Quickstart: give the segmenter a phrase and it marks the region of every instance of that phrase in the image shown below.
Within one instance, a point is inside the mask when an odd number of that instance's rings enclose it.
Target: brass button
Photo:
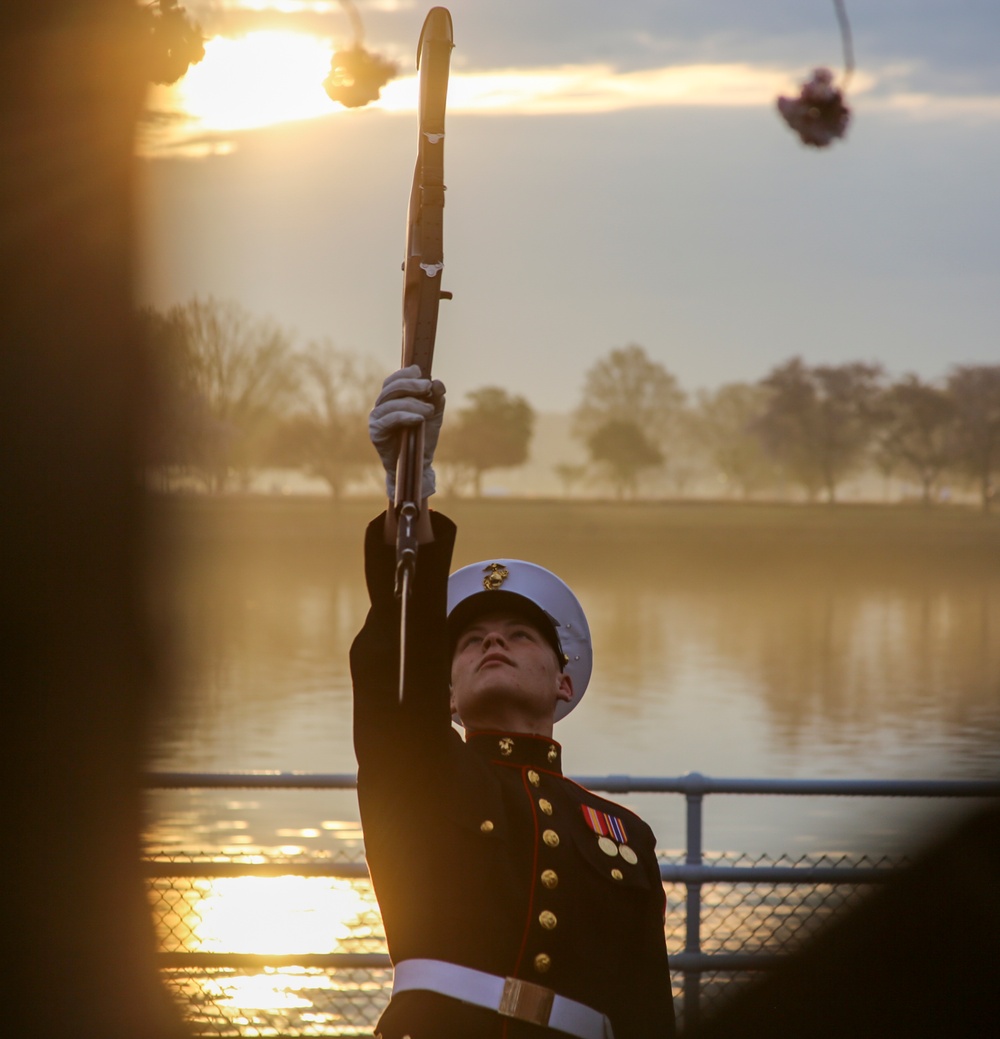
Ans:
[[[542,837],[543,841],[548,847],[553,848],[559,846],[560,840],[559,835],[554,831],[550,829],[546,829],[543,833]]]
[[[554,913],[545,909],[539,915],[538,919],[541,926],[547,930],[554,930],[557,925],[557,919]]]
[[[558,884],[558,874],[553,870],[547,869],[542,872],[540,879],[543,885],[548,889],[554,889]]]
[[[628,863],[634,865],[638,862],[638,857],[634,850],[626,844],[620,847],[619,851],[622,858]]]
[[[548,954],[540,953],[534,957],[534,967],[537,972],[544,973],[550,969],[551,963],[551,958]]]
[[[514,740],[508,737],[504,737],[499,740],[499,747],[500,753],[504,756],[510,756],[513,751],[514,745]]]
[[[623,880],[623,873],[618,869],[616,868],[611,870],[611,877],[616,880]]]
[[[547,759],[550,763],[554,763],[558,757],[558,750],[554,745],[550,745],[550,746],[547,752]]]
[[[540,810],[545,814],[551,816],[553,812],[553,805],[547,800],[543,798],[538,801]]]
[[[532,786],[538,787],[540,784],[540,777],[539,773],[533,770],[528,770],[527,777]]]
[[[480,829],[484,834],[492,832],[494,828],[494,824],[491,820],[487,819],[480,824]]]

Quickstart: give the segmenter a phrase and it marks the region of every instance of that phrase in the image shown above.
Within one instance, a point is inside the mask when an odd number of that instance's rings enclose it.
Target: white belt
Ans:
[[[584,1039],[614,1039],[611,1023],[606,1016],[585,1005],[561,996],[546,988],[518,978],[502,977],[443,961],[430,959],[407,959],[395,965],[393,996],[403,991],[416,990],[430,991],[474,1005],[494,1010],[501,1015],[543,1026]]]

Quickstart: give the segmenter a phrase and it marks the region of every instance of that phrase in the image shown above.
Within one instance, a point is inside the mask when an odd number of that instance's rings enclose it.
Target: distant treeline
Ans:
[[[706,478],[731,498],[767,498],[799,487],[808,499],[834,502],[845,479],[865,470],[913,482],[929,504],[945,485],[974,490],[988,510],[1000,468],[1000,365],[955,365],[937,381],[924,381],[912,374],[892,379],[878,363],[809,366],[797,357],[777,366],[757,382],[734,382],[689,396],[671,373],[636,344],[610,350],[589,369],[580,401],[572,416],[572,430],[589,460],[553,466],[557,485],[567,495],[583,485],[604,486],[621,499],[655,491],[680,496]],[[232,302],[196,298],[163,312],[143,307],[139,316],[161,386],[161,409],[153,418],[150,468],[170,487],[182,476],[214,492],[247,485],[261,468],[291,468],[325,481],[336,498],[352,487],[378,488],[378,464],[367,438],[367,414],[384,374],[371,359],[336,348],[328,340],[297,347],[290,332]],[[525,398],[490,385],[470,392],[463,407],[451,406],[438,451],[439,483],[447,494],[480,493],[485,471],[522,466],[528,458],[536,415]]]

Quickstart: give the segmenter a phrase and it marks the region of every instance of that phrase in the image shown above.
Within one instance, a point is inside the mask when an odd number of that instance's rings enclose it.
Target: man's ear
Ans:
[[[557,700],[568,702],[572,701],[574,694],[572,679],[566,672],[559,672],[557,679]]]

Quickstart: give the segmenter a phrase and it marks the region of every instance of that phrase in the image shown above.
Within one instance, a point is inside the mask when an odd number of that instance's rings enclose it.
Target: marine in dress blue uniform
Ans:
[[[591,670],[590,641],[582,611],[569,589],[550,572],[517,560],[487,560],[449,576],[456,528],[444,515],[429,512],[430,526],[419,549],[410,613],[405,697],[398,697],[398,604],[393,593],[395,558],[383,515],[368,526],[364,562],[371,608],[351,650],[359,798],[368,863],[395,971],[394,994],[375,1031],[385,1039],[612,1039],[673,1036],[674,1020],[664,929],[665,902],[651,829],[636,814],[579,786],[563,774],[562,747],[552,736],[552,723],[578,704]],[[526,661],[541,663],[559,686],[546,721],[505,730],[473,724],[492,715],[465,690],[490,670],[522,681],[529,670]],[[453,712],[465,702],[465,739],[453,725]]]

